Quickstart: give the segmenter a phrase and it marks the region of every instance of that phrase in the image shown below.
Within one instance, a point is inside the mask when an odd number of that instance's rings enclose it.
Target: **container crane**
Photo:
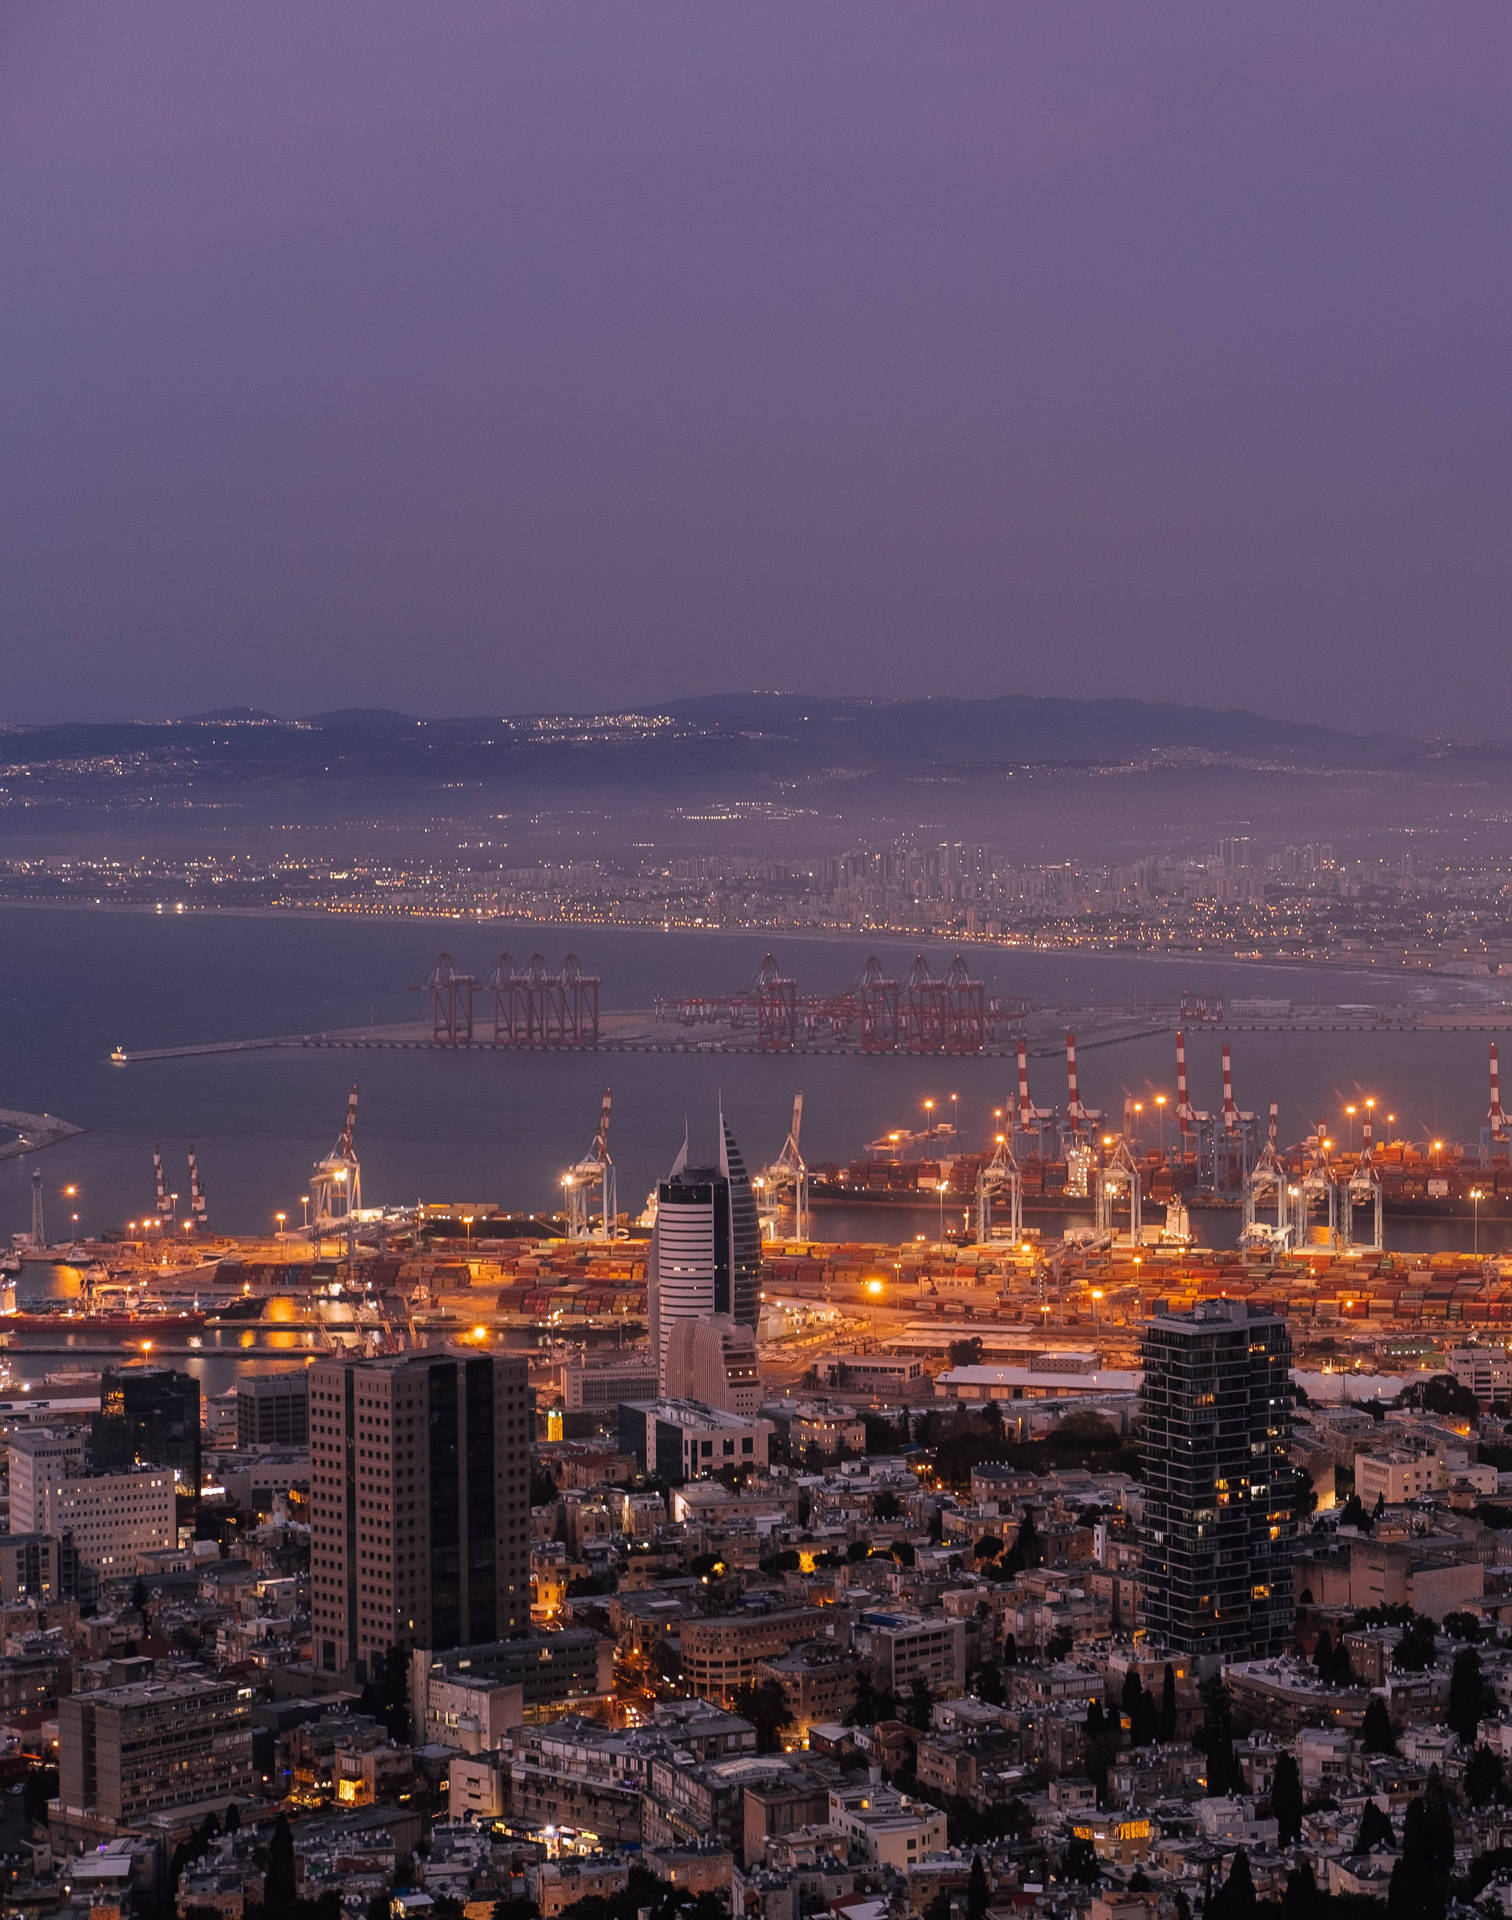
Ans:
[[[1326,1125],[1320,1121],[1313,1143],[1313,1159],[1307,1171],[1290,1192],[1293,1203],[1293,1243],[1298,1249],[1320,1244],[1333,1251],[1339,1247],[1339,1185],[1328,1157],[1330,1143],[1326,1136]]]
[[[1215,1120],[1208,1123],[1208,1171],[1213,1193],[1226,1197],[1242,1196],[1254,1157],[1258,1117],[1252,1112],[1239,1110],[1234,1097],[1231,1048],[1226,1040],[1221,1047],[1222,1104]]]
[[[790,1129],[778,1158],[755,1178],[764,1238],[776,1238],[783,1214],[791,1212],[794,1223],[794,1238],[807,1240],[810,1233],[808,1173],[801,1151],[801,1128],[803,1109],[803,1093],[795,1093]]]
[[[1115,1212],[1121,1204],[1128,1208],[1128,1244],[1135,1247],[1142,1245],[1141,1183],[1138,1169],[1124,1135],[1118,1135],[1105,1165],[1098,1171],[1096,1183],[1096,1220],[1098,1234],[1116,1237]]]
[[[1063,1143],[1066,1172],[1065,1195],[1070,1198],[1086,1198],[1092,1195],[1096,1157],[1090,1136],[1102,1125],[1105,1116],[1101,1110],[1090,1109],[1081,1101],[1078,1082],[1075,1034],[1069,1031],[1065,1035],[1068,1098],[1064,1116]]]
[[[1007,1237],[1015,1246],[1022,1241],[1023,1233],[1021,1174],[1006,1134],[997,1134],[994,1153],[979,1170],[976,1187],[976,1242],[980,1245],[989,1244],[997,1234],[994,1217],[995,1205],[1006,1195],[1008,1210]]]
[[[1193,1136],[1200,1140],[1203,1130],[1210,1125],[1211,1117],[1207,1112],[1196,1110],[1190,1101],[1188,1080],[1185,1031],[1178,1029],[1175,1035],[1177,1095],[1174,1117],[1177,1123],[1183,1159],[1187,1156],[1189,1139]]]
[[[1241,1246],[1263,1252],[1282,1253],[1290,1246],[1293,1230],[1290,1214],[1287,1173],[1277,1148],[1278,1106],[1274,1099],[1270,1102],[1267,1140],[1244,1184]],[[1273,1225],[1262,1216],[1273,1208],[1275,1216]]]
[[[161,1149],[155,1145],[153,1152],[155,1187],[155,1209],[160,1222],[172,1222],[175,1212],[174,1201],[167,1189],[164,1171]]]
[[[1366,1120],[1361,1154],[1348,1180],[1340,1183],[1340,1233],[1343,1246],[1376,1253],[1383,1251],[1383,1197],[1382,1184],[1373,1164],[1373,1147],[1370,1122]],[[1363,1211],[1368,1215],[1368,1238],[1360,1238],[1359,1214]]]
[[[355,1123],[359,1091],[354,1085],[349,1094],[343,1129],[331,1153],[315,1163],[311,1178],[311,1209],[310,1224],[316,1239],[327,1229],[346,1229],[350,1249],[355,1239],[356,1216],[361,1207],[360,1164],[355,1152]]]
[[[613,1238],[617,1224],[617,1200],[615,1170],[608,1146],[613,1089],[606,1088],[603,1095],[598,1129],[588,1153],[564,1174],[562,1182],[566,1196],[567,1234],[570,1239],[598,1238],[606,1240]],[[592,1198],[596,1187],[601,1224],[596,1234],[591,1219]]]

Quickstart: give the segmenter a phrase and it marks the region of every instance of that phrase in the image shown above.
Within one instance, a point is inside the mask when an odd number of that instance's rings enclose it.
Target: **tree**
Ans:
[[[1368,1535],[1373,1530],[1373,1522],[1361,1503],[1357,1493],[1351,1493],[1339,1513],[1338,1523],[1339,1527],[1352,1527]]]
[[[238,1805],[233,1801],[228,1805],[225,1820],[225,1831],[229,1834],[234,1834],[240,1830],[241,1820]]]
[[[1130,1745],[1135,1748],[1144,1748],[1154,1743],[1158,1737],[1158,1712],[1153,1696],[1148,1690],[1141,1687],[1130,1718]]]
[[[976,1692],[978,1698],[988,1705],[1002,1706],[1006,1698],[1001,1669],[994,1663],[987,1663],[978,1671]]]
[[[529,1499],[531,1507],[543,1507],[556,1504],[560,1491],[556,1478],[549,1468],[537,1461],[532,1461],[529,1484]]]
[[[947,1351],[948,1364],[951,1368],[981,1365],[983,1352],[983,1342],[980,1336],[972,1335],[949,1343]]]
[[[1318,1889],[1311,1865],[1305,1861],[1289,1873],[1281,1904],[1282,1920],[1315,1920],[1319,1903]]]
[[[1447,1723],[1465,1746],[1474,1746],[1484,1705],[1484,1689],[1480,1659],[1474,1647],[1466,1645],[1456,1653],[1453,1664],[1446,1718]]]
[[[1479,1408],[1474,1393],[1449,1374],[1437,1374],[1420,1383],[1414,1383],[1414,1388],[1423,1407],[1432,1412],[1455,1416],[1473,1421],[1478,1418]]]
[[[1174,1670],[1171,1663],[1167,1662],[1164,1667],[1158,1727],[1159,1739],[1167,1744],[1175,1739],[1177,1727],[1177,1700]]]
[[[1493,1749],[1483,1746],[1476,1746],[1466,1766],[1463,1781],[1465,1795],[1471,1806],[1479,1809],[1502,1797],[1504,1789],[1504,1770],[1501,1758]]]
[[[1365,1752],[1390,1755],[1396,1752],[1395,1735],[1384,1697],[1379,1694],[1372,1694],[1366,1708],[1361,1727],[1362,1746]]]
[[[1010,1632],[1005,1636],[1003,1649],[1002,1664],[1006,1667],[1015,1667],[1018,1663],[1018,1651],[1016,1643],[1016,1636]]]
[[[1257,1906],[1257,1897],[1246,1849],[1241,1847],[1236,1851],[1227,1880],[1209,1905],[1207,1920],[1254,1920]]]
[[[779,1682],[768,1679],[757,1684],[745,1683],[735,1689],[732,1699],[733,1710],[753,1725],[756,1731],[758,1753],[765,1754],[780,1752],[782,1747],[781,1731],[790,1718],[787,1698]]]
[[[1100,1867],[1092,1841],[1073,1837],[1062,1860],[1061,1873],[1063,1880],[1086,1886],[1096,1885],[1100,1879]]]
[[[1435,1622],[1421,1615],[1415,1615],[1409,1619],[1393,1652],[1393,1666],[1400,1671],[1424,1672],[1434,1665],[1437,1657]]]
[[[990,1904],[990,1894],[984,1866],[980,1853],[973,1853],[968,1881],[966,1903],[967,1920],[984,1920]]]
[[[1445,1615],[1442,1625],[1445,1632],[1454,1640],[1474,1644],[1481,1638],[1481,1622],[1476,1615],[1463,1611],[1457,1611]]]
[[[1314,1651],[1313,1662],[1320,1680],[1326,1685],[1331,1681],[1333,1664],[1333,1643],[1327,1629],[1319,1631]]]
[[[1121,1689],[1120,1702],[1122,1712],[1132,1721],[1143,1688],[1137,1668],[1131,1665],[1126,1669]]]
[[[1283,1752],[1278,1758],[1273,1778],[1271,1794],[1271,1810],[1278,1823],[1279,1837],[1283,1844],[1294,1844],[1300,1835],[1303,1811],[1303,1796],[1299,1772],[1294,1758],[1290,1752]]]
[[[872,1511],[874,1519],[880,1522],[889,1522],[898,1519],[902,1513],[901,1503],[896,1493],[890,1489],[884,1487],[873,1496]]]
[[[277,1911],[280,1906],[292,1907],[297,1894],[294,1844],[292,1830],[286,1814],[280,1812],[275,1823],[269,1846],[264,1877],[263,1904]]]
[[[1395,1850],[1395,1836],[1390,1817],[1375,1799],[1368,1799],[1364,1806],[1355,1846],[1355,1853],[1366,1855],[1378,1850]]]
[[[973,1548],[973,1558],[978,1562],[997,1557],[1002,1552],[1003,1542],[998,1536],[987,1535],[977,1540]]]
[[[920,1731],[927,1730],[931,1723],[933,1696],[928,1682],[921,1678],[916,1678],[912,1684],[905,1716],[907,1724]]]
[[[1042,1554],[1032,1509],[1026,1507],[1013,1542],[1006,1555],[1002,1557],[1001,1563],[1009,1574],[1014,1574],[1037,1567],[1041,1564]]]

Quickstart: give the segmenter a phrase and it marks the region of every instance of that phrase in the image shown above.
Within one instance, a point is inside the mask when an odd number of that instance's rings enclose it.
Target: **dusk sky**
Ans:
[[[0,719],[147,717],[243,702],[290,714],[361,704],[434,714],[630,705],[677,693],[774,686],[813,692],[1118,694],[1252,708],[1335,725],[1512,737],[1512,419],[1509,415],[1512,13],[1504,0],[1459,4],[945,4],[540,4],[274,0],[232,5],[45,2],[0,17]]]

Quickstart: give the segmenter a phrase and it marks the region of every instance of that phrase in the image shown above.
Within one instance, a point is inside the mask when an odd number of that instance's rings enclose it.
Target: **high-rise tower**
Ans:
[[[1291,1563],[1295,1530],[1294,1490],[1288,1458],[1293,1390],[1290,1378],[1291,1344],[1284,1320],[1236,1301],[1201,1301],[1192,1313],[1160,1316],[1147,1325],[1143,1341],[1142,1417],[1144,1482],[1143,1567],[1146,1624],[1150,1639],[1205,1664],[1268,1656],[1284,1649],[1292,1639]]]
[[[311,1459],[311,1605],[316,1666],[362,1679],[394,1647],[439,1649],[500,1640],[529,1625],[529,1454],[535,1408],[524,1359],[420,1352],[373,1360],[322,1360],[309,1369],[309,1439]]]
[[[652,1343],[662,1392],[667,1392],[666,1360],[670,1328],[679,1319],[726,1315],[740,1325],[755,1328],[759,1319],[760,1224],[749,1177],[733,1135],[721,1112],[718,1167],[689,1167],[686,1141],[667,1179],[659,1184],[648,1280]]]

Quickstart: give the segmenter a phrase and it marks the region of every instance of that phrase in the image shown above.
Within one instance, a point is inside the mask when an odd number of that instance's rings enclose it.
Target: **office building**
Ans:
[[[529,1624],[529,1454],[535,1406],[524,1359],[421,1352],[370,1360],[323,1360],[310,1369],[311,1601],[315,1662],[321,1669],[365,1679],[392,1647],[438,1648],[496,1640]]]
[[[1202,1301],[1191,1313],[1160,1316],[1149,1323],[1144,1334],[1141,1402],[1145,1498],[1142,1537],[1146,1627],[1150,1641],[1191,1657],[1199,1667],[1274,1655],[1290,1645],[1293,1607],[1290,1570],[1295,1530],[1292,1479],[1288,1458],[1293,1392],[1290,1380],[1291,1344],[1284,1320],[1238,1301]]]
[[[151,1557],[177,1545],[177,1506],[173,1475],[166,1469],[145,1467],[123,1472],[98,1471],[81,1465],[81,1438],[48,1429],[35,1429],[14,1435],[8,1450],[11,1476],[11,1526],[14,1534],[36,1534],[68,1539],[79,1563],[107,1579],[138,1574]]]
[[[128,1366],[104,1370],[101,1385],[101,1412],[91,1423],[91,1456],[98,1468],[120,1472],[143,1465],[168,1469],[180,1493],[197,1498],[201,1491],[201,1408],[199,1383],[192,1375],[161,1366]]]
[[[641,1353],[599,1364],[588,1362],[567,1364],[562,1371],[563,1408],[570,1413],[604,1414],[612,1418],[621,1402],[655,1398],[658,1385],[656,1361],[649,1354]]]
[[[59,1797],[65,1814],[87,1815],[103,1825],[127,1828],[162,1810],[184,1805],[247,1800],[253,1789],[252,1735],[249,1717],[250,1690],[229,1682],[180,1679],[144,1682],[68,1695],[59,1701]]]
[[[679,1319],[701,1319],[725,1314],[744,1327],[756,1328],[759,1317],[760,1226],[750,1181],[733,1136],[721,1113],[718,1167],[688,1167],[686,1142],[667,1179],[658,1186],[656,1219],[648,1267],[648,1288],[652,1341],[661,1392],[667,1393],[667,1351],[672,1327]]]
[[[669,1398],[698,1401],[710,1407],[753,1417],[759,1410],[761,1393],[758,1351],[753,1327],[740,1324],[729,1314],[715,1314],[705,1318],[680,1318],[672,1323],[667,1341],[662,1391]]]
[[[309,1381],[305,1370],[239,1377],[236,1388],[236,1446],[244,1449],[281,1446],[304,1447],[308,1442]]]
[[[49,1601],[75,1596],[77,1592],[77,1556],[70,1542],[48,1534],[30,1533],[0,1533],[0,1605],[8,1606],[27,1598]]]

